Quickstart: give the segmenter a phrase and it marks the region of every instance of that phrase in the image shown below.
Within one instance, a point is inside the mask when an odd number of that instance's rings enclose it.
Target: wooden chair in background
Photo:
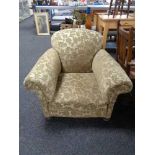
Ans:
[[[131,79],[135,79],[135,56],[134,52],[135,50],[134,51],[135,47],[134,45],[135,39],[134,41],[135,35],[135,29],[133,27],[127,28],[121,27],[119,22],[118,21],[117,38],[117,60],[122,67],[126,72]]]
[[[112,14],[114,19],[115,15],[119,14],[122,15],[123,13],[123,11],[127,16],[127,18],[128,18],[130,10],[130,8],[131,0],[127,0],[127,6],[128,4],[127,9],[125,12],[124,11],[123,6],[124,7],[125,0],[115,0],[114,4],[115,5],[113,10],[112,8],[113,2],[113,1],[114,0],[111,0],[110,3],[109,9],[108,12],[108,17],[111,13]]]

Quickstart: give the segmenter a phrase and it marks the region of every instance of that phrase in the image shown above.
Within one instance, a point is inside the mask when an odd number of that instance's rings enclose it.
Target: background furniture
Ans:
[[[112,29],[117,29],[118,23],[119,20],[125,27],[132,26],[134,27],[135,25],[135,19],[134,17],[129,15],[128,19],[126,15],[119,16],[121,15],[116,15],[113,19],[113,15],[108,15],[110,16],[103,14],[101,15],[100,13],[98,16],[97,28],[99,32],[103,34],[103,41],[102,39],[103,44],[103,48],[107,47],[106,46],[107,36],[109,30]]]
[[[96,13],[106,13],[109,9],[109,5],[105,4],[107,5],[89,5],[79,6],[81,5],[77,6],[47,6],[49,5],[45,6],[35,6],[34,10],[37,12],[40,12],[44,10],[44,11],[48,11],[49,12],[50,20],[52,21],[51,24],[52,24],[51,27],[51,31],[52,29],[56,24],[56,27],[60,26],[61,22],[65,20],[65,18],[69,18],[66,16],[70,16],[71,19],[72,17],[72,13],[70,14],[66,14],[66,13],[60,17],[60,15],[55,14],[55,12],[56,10],[61,11],[70,10],[70,12],[73,12],[73,10],[78,10],[85,13],[85,10],[86,12],[87,8],[90,8],[91,12],[91,14],[93,21],[94,25],[96,25],[96,17],[97,19],[96,15],[95,17]],[[136,6],[131,6],[130,9],[130,11],[134,11],[135,7]],[[127,6],[124,6],[123,10],[127,10]],[[111,6],[111,9],[114,9],[114,6]]]
[[[110,3],[108,14],[108,17],[111,13],[112,14],[114,19],[115,15],[118,15],[119,13],[121,16],[124,10],[124,5],[126,4],[124,4],[126,0],[115,0],[115,6],[113,10],[112,11],[112,6],[113,0],[111,0]],[[127,14],[127,18],[128,17],[130,9],[131,0],[128,0],[127,3],[127,10],[124,12]]]
[[[107,10],[105,11],[109,10],[109,5],[86,5],[82,6],[36,6],[36,10],[39,11],[42,9],[46,9],[50,10],[55,9],[66,9],[66,10],[70,9],[85,10],[89,7],[92,11]],[[134,11],[135,10],[135,6],[131,6],[130,9],[130,10]],[[124,6],[124,10],[127,10],[127,6]],[[112,9],[114,9],[114,6],[112,6]]]
[[[92,11],[93,16],[97,13],[101,13],[105,12],[104,13],[108,11],[109,9],[109,5],[85,5],[83,6],[35,6],[36,13],[37,12],[41,12],[41,10],[48,10],[50,11],[51,9],[51,12],[54,12],[54,10],[75,10],[86,11],[88,7],[89,9],[90,7],[91,13]],[[134,11],[135,10],[135,6],[131,6],[130,9],[130,11]],[[128,9],[127,6],[124,6],[123,9],[126,10]],[[111,9],[114,9],[114,6],[111,6]]]
[[[121,26],[119,22],[118,24],[118,30],[117,47],[117,59],[119,63],[126,72],[131,79],[135,79],[135,56],[134,51],[135,53],[135,46],[134,48],[135,42],[134,44],[135,33],[134,33],[135,31],[133,27],[127,28],[126,29],[122,27]]]
[[[67,29],[59,31],[54,33],[51,39],[52,44],[52,48],[46,51],[40,58],[36,64],[30,72],[25,79],[24,84],[27,88],[35,91],[39,96],[44,114],[47,118],[52,116],[63,117],[99,117],[110,118],[113,110],[114,105],[118,95],[125,93],[130,92],[132,88],[132,83],[124,71],[116,61],[103,49],[101,49],[102,44],[102,40],[101,35],[97,32],[85,29],[73,28],[75,29]]]

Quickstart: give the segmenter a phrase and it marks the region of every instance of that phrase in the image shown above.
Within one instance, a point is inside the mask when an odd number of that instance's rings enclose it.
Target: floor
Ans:
[[[20,155],[134,155],[135,149],[135,113],[134,104],[131,99],[131,94],[122,95],[118,99],[115,105],[113,114],[111,120],[108,122],[106,122],[101,119],[82,119],[60,118],[53,118],[48,121],[44,119],[37,96],[33,93],[28,91],[24,88],[23,83],[24,78],[30,70],[37,60],[44,52],[46,50],[51,47],[50,42],[50,36],[37,36],[35,31],[33,18],[31,17],[20,23],[19,28],[19,35],[20,39],[19,44],[19,53],[20,61],[19,59],[20,66],[19,71],[20,79],[19,83],[20,111]]]

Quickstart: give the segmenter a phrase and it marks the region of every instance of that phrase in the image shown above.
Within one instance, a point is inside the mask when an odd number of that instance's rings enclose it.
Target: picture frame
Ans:
[[[47,12],[35,12],[34,15],[35,23],[36,27],[37,35],[50,35],[50,31],[48,14]]]

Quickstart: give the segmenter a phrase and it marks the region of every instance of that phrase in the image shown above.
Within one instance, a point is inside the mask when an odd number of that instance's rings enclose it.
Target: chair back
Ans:
[[[92,62],[96,52],[100,50],[102,46],[102,37],[100,33],[91,30],[80,28],[72,28],[70,29],[66,29],[55,32],[51,38],[51,43],[53,48],[58,52],[61,62],[62,66],[62,70],[63,72],[76,73],[92,72]]]
[[[131,27],[125,28],[120,25],[120,23],[118,23],[118,27],[117,32],[118,30],[117,34],[118,32],[117,39],[117,60],[122,67],[127,73],[130,77],[129,73],[130,75],[130,66],[132,61],[133,63],[134,57],[134,45],[135,31],[133,27]]]

